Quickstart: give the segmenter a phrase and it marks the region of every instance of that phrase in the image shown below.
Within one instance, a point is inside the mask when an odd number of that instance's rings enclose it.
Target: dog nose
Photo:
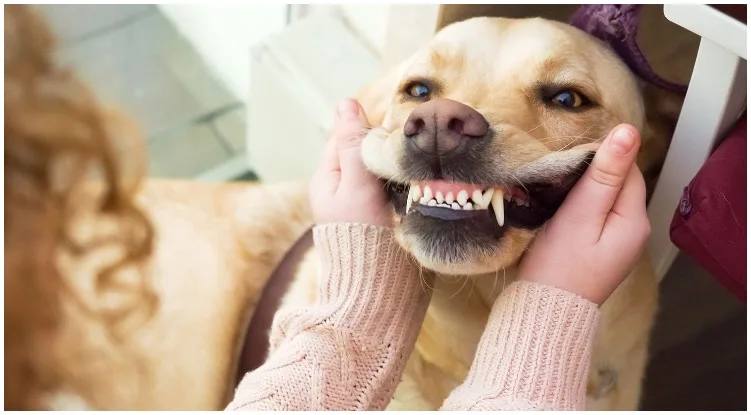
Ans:
[[[462,147],[466,147],[467,142],[486,138],[489,127],[487,120],[478,112],[466,105],[449,99],[435,99],[422,104],[412,111],[404,126],[404,135],[420,150],[425,153],[438,156],[446,155],[455,151],[460,152]]]

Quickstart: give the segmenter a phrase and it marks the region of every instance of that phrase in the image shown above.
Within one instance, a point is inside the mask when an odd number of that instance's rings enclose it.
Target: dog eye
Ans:
[[[417,98],[425,98],[429,96],[431,92],[428,86],[420,82],[416,82],[411,84],[406,88],[406,92],[411,96]]]
[[[577,108],[587,103],[587,100],[580,94],[574,91],[562,91],[554,95],[552,102],[557,105],[568,108]]]

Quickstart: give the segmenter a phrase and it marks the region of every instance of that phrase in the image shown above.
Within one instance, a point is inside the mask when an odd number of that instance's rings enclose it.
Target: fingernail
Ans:
[[[630,128],[626,127],[619,127],[614,133],[610,140],[610,145],[614,148],[617,153],[622,154],[627,154],[633,147],[635,143],[636,139],[633,133]]]
[[[337,112],[340,119],[346,120],[350,120],[358,117],[359,113],[359,106],[355,100],[349,99],[345,99],[339,103]]]

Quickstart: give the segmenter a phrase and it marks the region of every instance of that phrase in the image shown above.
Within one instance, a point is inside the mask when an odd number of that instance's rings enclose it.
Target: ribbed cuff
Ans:
[[[562,410],[584,410],[586,385],[593,340],[599,317],[599,310],[595,304],[572,293],[549,286],[520,281],[512,284],[506,289],[495,303],[487,326],[478,348],[475,360],[466,382],[456,391],[457,395],[448,400],[458,400],[471,407],[486,408],[493,401],[513,399],[532,403],[535,407]]]
[[[335,308],[330,319],[332,323],[348,327],[377,337],[414,335],[418,329],[429,304],[431,291],[423,283],[419,268],[414,261],[397,243],[390,229],[377,226],[353,223],[334,223],[316,226],[313,230],[314,241],[322,266],[320,274],[320,301]]]

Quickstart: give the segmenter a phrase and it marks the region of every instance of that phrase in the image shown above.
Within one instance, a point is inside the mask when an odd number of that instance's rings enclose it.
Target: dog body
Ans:
[[[395,209],[395,233],[400,244],[415,257],[425,271],[437,274],[432,302],[399,387],[389,409],[437,410],[449,393],[465,379],[495,297],[515,278],[517,263],[539,229],[555,211],[601,141],[619,123],[629,123],[639,128],[647,155],[640,156],[640,168],[645,172],[661,162],[665,145],[647,116],[640,86],[628,69],[605,45],[586,34],[564,24],[538,19],[476,18],[448,26],[439,32],[429,45],[379,80],[359,97],[373,126],[362,142],[365,166],[389,182],[389,190]],[[632,410],[638,407],[651,329],[657,308],[657,282],[645,255],[625,281],[602,307],[602,317],[594,345],[588,385],[588,409]],[[302,264],[282,307],[312,303],[316,296],[316,259],[312,252]]]
[[[118,252],[105,245],[89,253],[66,272],[73,294],[64,306],[65,321],[52,344],[44,344],[44,353],[54,353],[59,365],[67,371],[66,389],[54,391],[40,406],[52,410],[92,409],[101,410],[219,410],[225,406],[233,394],[239,350],[255,306],[269,277],[287,250],[312,224],[307,198],[307,186],[300,183],[268,186],[255,184],[224,183],[218,185],[183,181],[149,180],[141,188],[136,200],[155,226],[155,248],[146,270],[158,298],[154,312],[147,321],[138,315],[116,330],[87,310],[116,310],[133,303],[128,271],[124,270],[116,277],[125,284],[100,292],[92,291],[98,272],[117,258]],[[102,237],[110,227],[100,221],[83,218],[77,222],[77,234]]]

